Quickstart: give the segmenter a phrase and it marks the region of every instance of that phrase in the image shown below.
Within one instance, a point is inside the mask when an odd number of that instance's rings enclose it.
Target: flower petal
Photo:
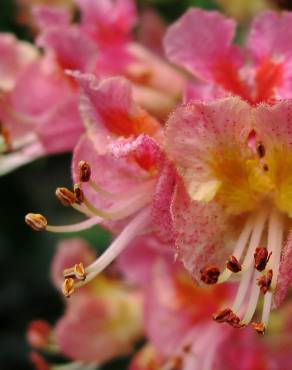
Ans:
[[[291,46],[292,36],[292,14],[288,12],[279,13],[271,11],[267,11],[256,17],[252,24],[248,42],[248,47],[253,57],[257,62],[265,58],[276,58],[276,60],[283,57],[287,58],[291,58],[292,54]]]
[[[164,42],[166,53],[169,59],[174,63],[182,66],[192,73],[204,79],[213,81],[214,77],[214,68],[220,61],[227,58],[231,63],[231,59],[236,65],[238,62],[238,53],[231,47],[231,43],[234,36],[235,28],[235,23],[230,19],[226,18],[218,12],[212,11],[206,11],[192,8],[188,10],[183,16],[168,29]]]
[[[278,279],[273,298],[273,304],[274,308],[278,308],[284,300],[287,294],[291,284],[292,280],[292,235],[290,231],[287,240],[283,248],[280,263]]]
[[[187,189],[191,197],[195,200],[208,202],[215,196],[217,191],[220,187],[220,177],[218,178],[214,175],[211,164],[215,157],[228,158],[228,153],[224,153],[227,149],[242,156],[246,156],[246,141],[251,128],[252,121],[250,114],[251,109],[249,105],[238,98],[226,98],[220,100],[208,103],[194,102],[178,107],[170,117],[167,123],[166,136],[166,151],[172,161],[174,162],[179,173],[183,178]]]
[[[200,281],[200,271],[207,264],[217,263],[222,264],[224,260],[223,255],[227,256],[228,250],[232,243],[232,230],[230,224],[230,220],[222,208],[216,202],[211,202],[206,205],[195,201],[191,201],[184,188],[183,184],[178,183],[174,195],[172,205],[173,226],[176,234],[176,246],[179,257],[194,279],[198,282]]]

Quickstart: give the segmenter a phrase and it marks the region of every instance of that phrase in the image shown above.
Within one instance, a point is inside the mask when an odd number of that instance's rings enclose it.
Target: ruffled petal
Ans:
[[[229,217],[217,203],[211,201],[208,205],[191,200],[187,194],[182,184],[178,183],[173,197],[172,208],[173,225],[176,235],[176,248],[179,258],[195,280],[200,282],[200,270],[208,264],[216,263],[220,267],[224,263],[230,247],[232,246],[233,234]]]
[[[98,55],[96,46],[91,39],[90,39],[80,31],[77,27],[71,26],[61,26],[59,27],[50,27],[44,30],[37,40],[38,45],[48,51],[53,52],[60,67],[64,69],[75,70],[79,70],[83,72],[92,72],[97,62]]]
[[[279,13],[271,11],[267,11],[256,17],[252,24],[248,42],[248,47],[253,57],[257,61],[267,58],[275,58],[276,61],[281,61],[285,58],[291,58],[292,56],[291,44],[292,38],[292,14],[288,12]]]
[[[238,53],[231,45],[235,30],[235,23],[230,19],[226,18],[218,12],[212,11],[208,12],[200,9],[189,9],[177,22],[175,22],[168,30],[164,41],[166,53],[169,59],[174,63],[182,66],[192,73],[202,78],[210,81],[214,81],[214,72],[217,66],[224,60],[230,64],[234,63],[239,64]]]
[[[100,363],[107,361],[117,356],[128,354],[133,348],[135,341],[139,339],[141,335],[141,306],[140,297],[133,292],[129,292],[120,284],[101,277],[99,277],[95,283],[94,295],[89,294],[76,297],[68,307],[64,315],[57,324],[55,330],[56,336],[61,352],[73,360]]]
[[[230,170],[237,166],[234,156],[238,156],[246,157],[248,153],[246,151],[246,141],[250,132],[252,123],[250,106],[246,103],[238,98],[226,98],[211,103],[192,102],[189,104],[178,107],[170,117],[167,123],[166,136],[166,151],[170,159],[174,162],[179,173],[183,178],[189,195],[194,199],[200,201],[208,202],[214,198],[221,185],[221,178],[216,176],[216,171],[212,167],[212,163],[220,158],[230,159]]]
[[[160,124],[145,111],[136,106],[132,97],[132,88],[130,82],[121,77],[114,77],[103,80],[99,85],[93,76],[77,74],[74,74],[82,88],[83,96],[80,109],[84,121],[87,126],[94,130],[96,136],[101,140],[108,142],[110,136],[121,136],[125,137],[134,136],[141,134],[152,136],[160,129]]]

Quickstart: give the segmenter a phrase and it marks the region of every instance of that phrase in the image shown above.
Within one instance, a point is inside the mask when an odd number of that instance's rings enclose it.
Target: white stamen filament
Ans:
[[[50,232],[57,233],[68,233],[77,232],[81,231],[86,230],[102,222],[103,220],[102,218],[98,217],[93,217],[79,223],[68,225],[57,226],[49,225],[46,226],[46,230]]]
[[[271,289],[274,290],[276,286],[279,270],[280,259],[282,247],[283,235],[283,222],[282,217],[280,213],[274,210],[270,217],[269,224],[268,239],[268,243],[267,247],[269,252],[272,252],[272,254],[265,271],[272,270],[273,274],[271,286]],[[267,327],[269,320],[272,302],[272,297],[273,293],[269,291],[265,294],[263,311],[262,318],[262,323]]]
[[[251,320],[256,310],[260,293],[260,288],[257,283],[257,278],[258,278],[260,274],[258,271],[254,271],[252,284],[250,296],[246,312],[243,319],[242,318],[242,323],[247,325]]]
[[[150,209],[146,208],[141,211],[124,229],[107,250],[94,262],[85,269],[87,275],[85,280],[78,282],[75,286],[76,289],[86,284],[96,277],[97,275],[109,265],[136,236],[140,235],[151,222],[150,213]]]
[[[251,237],[247,253],[244,260],[242,269],[244,273],[243,277],[240,284],[232,309],[235,313],[239,310],[243,302],[249,286],[253,270],[252,262],[253,260],[253,255],[256,248],[259,245],[267,218],[267,212],[262,212],[257,215]]]
[[[245,248],[249,238],[252,230],[253,222],[252,218],[249,218],[244,227],[239,237],[235,246],[235,248],[232,255],[237,258],[238,262],[240,259]],[[229,279],[229,278],[232,274],[232,271],[226,268],[220,276],[219,275],[218,283],[222,283]]]
[[[105,211],[97,208],[85,197],[84,200],[84,204],[92,214],[99,216],[107,220],[116,220],[127,217],[136,212],[148,204],[151,200],[152,196],[152,192],[139,193],[135,196],[130,198],[126,198],[125,201],[120,204],[111,206],[109,209]]]

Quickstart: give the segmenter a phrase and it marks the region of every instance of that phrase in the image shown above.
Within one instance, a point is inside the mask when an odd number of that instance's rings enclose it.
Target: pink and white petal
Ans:
[[[292,102],[289,100],[285,100],[279,102],[272,106],[262,104],[257,107],[254,112],[255,124],[255,129],[259,137],[263,142],[266,146],[268,150],[275,145],[278,145],[291,147],[292,143]]]
[[[49,6],[43,5],[38,5],[33,8],[33,14],[38,27],[45,30],[49,27],[54,27],[67,26],[70,24],[71,16],[69,10],[64,7]]]
[[[173,226],[171,211],[172,198],[175,187],[177,175],[174,168],[172,164],[167,161],[166,160],[160,170],[160,174],[157,182],[153,199],[152,204],[152,211],[151,215],[154,223],[156,226],[156,232],[159,237],[163,242],[167,242],[172,243],[175,237],[175,232]]]
[[[274,308],[278,308],[281,305],[285,298],[291,285],[292,279],[292,236],[291,231],[290,233],[282,251],[280,263],[278,279],[273,298],[273,304]]]
[[[134,158],[141,168],[147,171],[153,170],[157,168],[161,163],[162,159],[162,152],[156,141],[150,137],[146,135],[142,134],[136,138],[130,139],[118,139],[114,141],[109,144],[108,149],[109,153],[113,155],[114,158]]]
[[[28,43],[27,42],[19,41],[11,34],[5,33],[0,34],[0,53],[1,57],[0,64],[0,88],[5,91],[10,90],[14,87],[18,77],[29,64],[36,60],[38,56],[38,52],[36,48]]]
[[[64,279],[63,273],[64,269],[72,267],[76,264],[78,264],[81,262],[86,266],[92,262],[96,259],[95,253],[84,240],[77,238],[60,241],[59,243],[51,265],[51,278],[55,286],[60,289]]]
[[[46,117],[43,117],[41,124],[37,127],[37,132],[44,147],[47,153],[59,153],[69,151],[73,149],[84,131],[84,127],[79,114],[77,96],[60,103],[54,110],[50,111]]]
[[[220,269],[223,265],[230,247],[232,246],[233,232],[230,227],[230,220],[222,208],[215,202],[211,202],[207,204],[190,200],[183,185],[178,182],[173,198],[171,211],[173,220],[173,225],[176,235],[176,240],[175,244],[178,256],[183,263],[185,267],[191,274],[194,279],[198,282],[200,281],[200,270],[208,264],[216,263]]]
[[[47,51],[53,52],[60,67],[64,69],[75,70],[79,70],[83,72],[89,72],[93,71],[97,62],[98,55],[96,46],[91,39],[90,39],[80,31],[77,27],[71,26],[61,26],[59,27],[50,27],[41,34],[37,40],[38,46],[42,47]]]
[[[126,161],[123,159],[116,159],[109,155],[100,155],[96,149],[95,144],[91,139],[84,135],[80,140],[75,149],[73,154],[72,167],[72,176],[75,183],[79,181],[78,172],[79,174],[78,165],[81,160],[87,161],[91,167],[92,171],[91,179],[102,189],[107,192],[115,194],[125,194],[125,197],[120,199],[115,199],[115,197],[105,196],[101,193],[95,191],[86,183],[83,184],[82,188],[85,194],[92,204],[99,209],[106,209],[114,205],[118,207],[119,205],[124,203],[127,198],[131,199],[131,191],[138,189],[140,184],[140,186],[144,184],[144,177],[145,171],[139,171],[137,164]]]
[[[292,40],[292,14],[289,12],[280,13],[271,11],[266,11],[255,18],[252,24],[250,34],[248,40],[248,48],[253,58],[258,62],[265,58],[272,58],[276,61],[283,61],[283,58],[291,58],[292,56],[291,44]]]
[[[132,87],[129,81],[121,77],[114,77],[103,80],[99,85],[93,76],[89,75],[75,74],[74,75],[81,87],[83,94],[80,108],[81,114],[86,126],[93,130],[94,135],[100,137],[100,139],[106,142],[110,142],[110,137],[121,136],[128,137],[133,135],[135,136],[141,133],[149,134],[151,136],[155,134],[160,128],[160,124],[145,111],[139,108],[134,102],[132,95]],[[106,148],[100,147],[101,153]]]
[[[199,77],[210,81],[214,81],[214,67],[222,60],[227,60],[237,65],[242,64],[238,52],[231,45],[234,35],[236,26],[234,21],[225,17],[218,12],[214,11],[208,11],[191,8],[182,17],[169,28],[166,34],[164,42],[166,54],[170,61],[185,68]]]
[[[211,200],[215,195],[220,186],[220,182],[216,180],[212,174],[208,160],[212,160],[212,156],[215,152],[221,156],[221,150],[226,150],[227,147],[232,148],[243,156],[247,156],[246,149],[246,141],[250,132],[252,123],[250,106],[245,102],[235,97],[232,97],[206,103],[200,102],[193,102],[178,107],[172,114],[167,122],[166,134],[166,152],[175,165],[179,173],[183,177],[189,193],[193,199],[207,201]]]

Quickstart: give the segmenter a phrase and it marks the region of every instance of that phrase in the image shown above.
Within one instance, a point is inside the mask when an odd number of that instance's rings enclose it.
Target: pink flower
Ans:
[[[276,99],[291,98],[292,94],[291,81],[291,67],[292,55],[290,45],[292,34],[291,22],[292,16],[288,11],[281,14],[270,11],[266,11],[254,19],[247,42],[247,50],[243,51],[236,46],[231,44],[235,33],[235,22],[214,11],[206,11],[198,9],[190,9],[175,23],[169,29],[165,38],[165,44],[166,54],[172,62],[188,70],[201,81],[192,83],[187,93],[186,99],[201,98],[211,100],[217,96],[237,95],[252,104],[263,102],[273,103]],[[244,61],[248,58],[252,63],[244,65]]]
[[[89,217],[84,221],[75,225],[61,226],[47,225],[46,219],[42,215],[30,214],[26,216],[26,222],[36,230],[46,230],[54,232],[68,232],[84,230],[97,224],[101,224],[114,232],[118,235],[110,247],[98,259],[87,266],[84,271],[84,279],[75,281],[74,286],[67,286],[68,279],[65,280],[65,290],[70,296],[74,289],[80,287],[89,282],[100,272],[109,265],[122,250],[136,237],[145,232],[155,231],[160,238],[168,241],[173,239],[169,206],[170,199],[173,191],[176,175],[172,166],[166,159],[161,150],[163,135],[162,129],[157,120],[136,104],[132,96],[131,84],[125,79],[120,77],[110,78],[99,83],[91,76],[74,74],[81,86],[82,91],[81,106],[81,114],[87,129],[86,133],[80,140],[74,151],[72,165],[72,175],[75,186],[73,191],[62,188],[57,189],[56,194],[63,204],[70,206]]]
[[[283,101],[271,106],[263,104],[253,107],[238,98],[227,98],[209,103],[193,102],[177,108],[168,121],[166,133],[166,150],[182,179],[177,185],[172,202],[172,212],[175,230],[177,234],[176,245],[180,259],[196,280],[201,280],[208,284],[221,283],[227,280],[234,274],[240,278],[239,289],[231,311],[241,318],[242,325],[246,325],[252,320],[260,295],[264,297],[263,313],[261,321],[262,332],[268,323],[273,297],[275,306],[279,306],[284,299],[291,281],[291,238],[289,234],[289,226],[291,214],[291,178],[289,169],[291,164],[291,101]]]

